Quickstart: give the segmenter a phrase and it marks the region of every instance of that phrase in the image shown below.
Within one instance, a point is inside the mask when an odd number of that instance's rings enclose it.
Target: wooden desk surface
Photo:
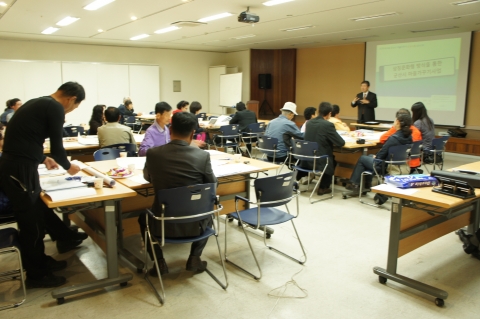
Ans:
[[[245,161],[249,161],[249,166],[253,166],[258,168],[241,174],[247,174],[261,172],[269,170],[277,169],[279,165],[259,160],[249,158],[245,157],[242,157],[240,163],[242,163]],[[100,172],[104,173],[111,169],[111,168],[118,167],[116,160],[110,160],[106,161],[91,162],[85,163]],[[123,178],[121,179],[117,179],[117,182],[122,184],[127,187],[131,189],[139,189],[151,187],[153,186],[150,184],[140,184],[134,181],[129,178]],[[143,168],[137,168],[135,171],[135,175],[139,175],[143,176]],[[231,163],[224,165],[237,164],[232,159]],[[218,178],[220,180],[225,177],[230,177],[228,176],[223,176]],[[240,174],[233,174],[230,176],[238,175]],[[230,155],[225,154],[226,156]],[[214,159],[214,157],[211,158]]]
[[[96,189],[97,194],[95,196],[85,197],[80,197],[67,200],[57,201],[52,201],[49,196],[42,193],[41,196],[42,199],[49,208],[63,207],[68,206],[88,203],[108,200],[125,198],[132,197],[136,196],[136,192],[125,186],[120,183],[118,183],[112,188],[105,186],[101,189]],[[81,171],[78,175],[88,175]]]
[[[423,188],[419,188],[414,194],[410,195],[396,193],[394,192],[379,190],[372,188],[372,192],[379,193],[394,197],[410,200],[448,209],[463,204],[465,200],[451,196],[445,195],[438,193],[432,191],[433,187],[427,187]],[[480,162],[476,162],[464,165],[456,168],[460,169],[480,171]],[[476,189],[476,198],[480,197],[480,189]]]
[[[351,125],[349,126],[362,127],[360,128],[370,129],[374,129],[378,130],[387,131],[391,128],[393,124],[385,124],[371,125],[359,123],[354,122],[349,124]]]

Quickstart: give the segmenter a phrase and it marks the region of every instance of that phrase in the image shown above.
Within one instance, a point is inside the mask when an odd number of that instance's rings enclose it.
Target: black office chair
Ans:
[[[84,128],[81,126],[67,126],[63,128],[67,133],[69,137],[76,137],[79,135],[77,134],[84,135]]]
[[[136,144],[128,143],[118,143],[120,144],[115,144],[104,147],[106,148],[110,148],[119,150],[119,152],[125,152],[129,153],[126,155],[129,157],[137,157],[137,146]]]
[[[289,166],[298,171],[306,172],[308,181],[307,190],[309,189],[310,183],[310,174],[314,175],[319,174],[318,180],[313,189],[309,197],[309,201],[311,204],[320,201],[333,198],[334,194],[334,177],[332,174],[332,191],[330,195],[326,197],[313,201],[312,198],[314,195],[329,164],[329,159],[328,155],[321,155],[317,153],[318,148],[318,144],[315,142],[300,140],[292,138],[292,148],[289,157]],[[298,164],[303,161],[312,163],[312,169],[305,168]],[[325,165],[323,170],[317,170],[317,168],[323,162]],[[292,163],[292,156],[295,160],[295,164]]]
[[[307,261],[306,253],[295,226],[293,220],[299,216],[298,186],[295,180],[297,172],[290,172],[288,173],[254,180],[255,190],[257,201],[253,202],[239,195],[235,195],[235,208],[236,212],[229,215],[239,221],[254,259],[259,271],[259,276],[257,276],[231,261],[227,257],[227,226],[225,233],[225,260],[254,278],[258,281],[262,276],[262,271],[246,231],[244,227],[250,227],[256,229],[263,229],[264,233],[264,245],[270,249],[303,265]],[[267,234],[266,230],[267,226],[278,225],[289,221],[291,221],[295,234],[294,238],[298,239],[304,258],[300,259],[295,258],[275,248],[268,245],[266,241]],[[287,205],[292,199],[296,199],[296,215],[291,214]],[[238,206],[239,201],[255,205],[256,207],[239,211]],[[285,205],[285,212],[278,207]],[[290,236],[284,237],[289,238]]]
[[[147,249],[145,249],[145,264],[144,271],[146,280],[152,288],[161,304],[165,303],[165,292],[156,254],[155,253],[154,245],[158,245],[162,247],[166,244],[179,244],[190,243],[202,240],[215,235],[219,255],[221,262],[225,279],[225,284],[221,283],[217,277],[211,273],[209,269],[204,270],[225,290],[228,286],[228,280],[226,271],[218,238],[220,228],[219,213],[223,208],[219,201],[219,197],[216,196],[216,183],[209,183],[170,189],[166,189],[156,192],[154,204],[156,208],[156,212],[148,211],[146,218],[145,245],[150,243],[155,263],[161,290],[161,295],[148,277],[148,270],[147,266],[148,258]],[[195,237],[181,238],[168,238],[163,231],[166,225],[171,224],[191,222],[197,222],[206,218],[211,219],[212,227],[207,227],[203,234]],[[153,233],[152,228],[162,233]],[[214,216],[217,221],[217,226],[215,226]],[[156,224],[151,226],[152,222]]]
[[[112,160],[120,157],[120,150],[112,148],[102,148],[104,149],[100,149],[94,152],[94,157],[95,161],[101,161],[108,160]]]

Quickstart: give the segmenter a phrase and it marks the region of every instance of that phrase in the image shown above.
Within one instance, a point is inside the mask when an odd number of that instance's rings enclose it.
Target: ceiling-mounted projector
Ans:
[[[247,23],[258,23],[260,19],[261,18],[257,15],[253,13],[249,12],[249,8],[247,8],[247,11],[242,12],[238,17],[238,22]]]

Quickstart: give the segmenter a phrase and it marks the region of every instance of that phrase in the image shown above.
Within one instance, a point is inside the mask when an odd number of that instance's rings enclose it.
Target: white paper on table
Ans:
[[[78,181],[68,181],[64,180],[63,182],[57,183],[45,183],[40,180],[40,184],[43,190],[47,192],[62,190],[65,190],[75,188],[87,187],[88,186],[83,183]],[[76,189],[75,192],[77,191]]]
[[[139,174],[137,174],[133,176],[128,178],[130,180],[139,184],[148,184],[151,182],[148,182],[148,181],[144,179],[143,175]]]
[[[349,136],[343,135],[340,136],[344,139],[345,142],[350,142],[352,143],[356,142],[356,139],[353,138]]]
[[[229,175],[241,174],[244,173],[258,170],[258,168],[253,166],[239,163],[238,164],[234,164],[224,165],[212,167],[214,173],[216,177],[221,177]]]
[[[92,196],[96,195],[96,190],[93,188],[83,187],[85,188],[79,188],[74,191],[68,189],[64,190],[49,191],[44,193],[47,195],[53,200],[51,201],[58,201],[72,199],[81,197],[85,197]]]
[[[38,172],[39,176],[51,176],[62,175],[68,172],[65,169],[61,168],[49,170],[42,164],[39,164],[44,166],[41,169],[39,165]]]
[[[134,134],[134,138],[137,143],[141,143],[143,140],[145,136],[145,134]]]
[[[222,152],[215,150],[204,150],[209,153],[210,153],[210,156],[221,155],[228,155],[224,152]]]
[[[78,139],[78,143],[82,145],[99,145],[98,136],[96,139],[92,138],[79,137]]]
[[[379,126],[386,127],[392,127],[393,125],[393,123],[382,123],[380,124],[379,125]]]
[[[406,189],[402,189],[397,187],[393,185],[387,184],[382,184],[371,188],[374,189],[398,194],[407,195],[412,195],[418,191],[419,190],[414,188]]]
[[[135,164],[135,168],[138,169],[142,169],[145,167],[146,157],[126,157],[122,158],[117,158],[116,160],[117,164],[119,167],[128,168],[128,165],[133,164]]]
[[[82,170],[86,167],[88,166],[82,162],[77,160],[73,160],[72,162],[71,160],[71,164],[74,164],[79,166]]]
[[[230,160],[218,160],[212,159],[211,162],[212,167],[214,167],[224,165],[230,163]]]

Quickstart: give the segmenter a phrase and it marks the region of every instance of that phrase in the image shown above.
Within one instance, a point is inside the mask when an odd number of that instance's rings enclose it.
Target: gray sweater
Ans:
[[[432,146],[432,141],[435,137],[434,123],[432,119],[430,118],[432,122],[432,127],[430,130],[428,123],[426,119],[420,119],[416,121],[415,120],[414,126],[419,129],[421,133],[423,142],[423,149],[426,150],[430,150]]]

